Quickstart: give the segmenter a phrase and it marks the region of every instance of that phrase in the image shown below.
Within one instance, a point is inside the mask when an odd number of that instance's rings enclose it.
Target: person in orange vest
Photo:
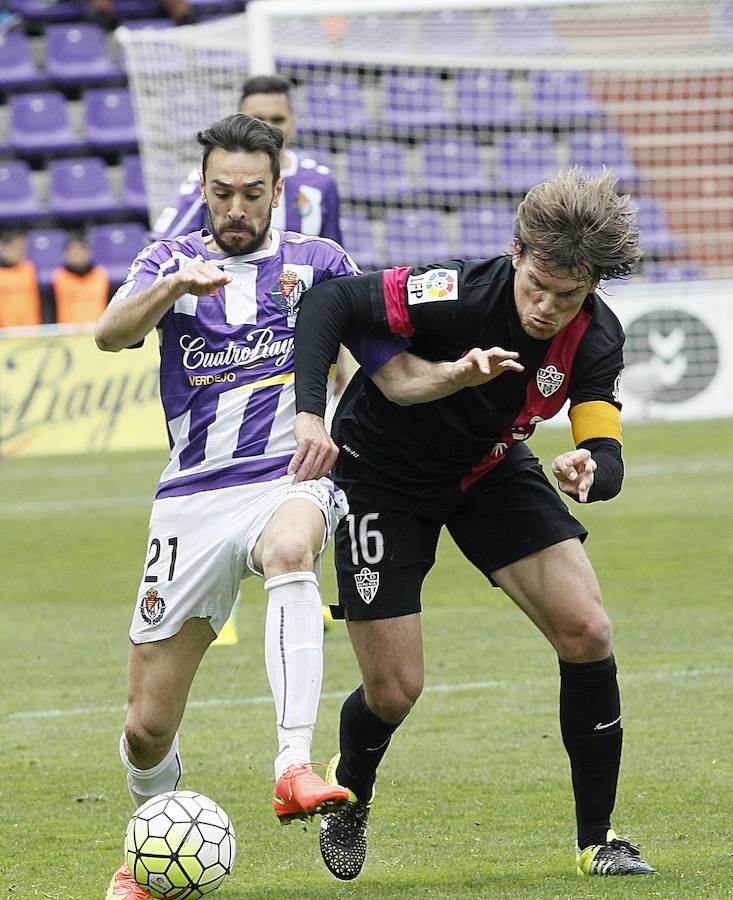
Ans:
[[[52,285],[56,311],[56,321],[61,324],[94,322],[106,308],[110,294],[109,274],[105,267],[94,263],[87,243],[83,236],[72,233],[65,244],[64,265],[55,269],[52,275]]]
[[[0,233],[0,328],[7,328],[19,326],[38,325],[42,323],[41,298],[36,267],[32,261],[27,258],[27,238],[24,232],[14,230]]]

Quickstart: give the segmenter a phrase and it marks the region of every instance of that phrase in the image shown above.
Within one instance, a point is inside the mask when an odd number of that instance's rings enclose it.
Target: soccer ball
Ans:
[[[231,871],[235,858],[236,842],[234,830],[225,811],[210,798],[191,790],[176,790],[156,795],[139,807],[128,823],[125,839],[125,856],[133,879],[154,897],[175,900],[200,897],[218,888]]]

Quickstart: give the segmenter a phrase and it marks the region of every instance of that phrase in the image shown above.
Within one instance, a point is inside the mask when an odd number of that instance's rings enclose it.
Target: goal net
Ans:
[[[636,204],[645,255],[639,280],[660,281],[730,277],[733,273],[733,0],[528,0],[524,2],[387,0],[251,0],[245,13],[201,25],[154,31],[120,29],[137,114],[151,219],[172,200],[183,177],[199,160],[193,132],[236,110],[243,76],[277,71],[292,80],[297,129],[294,146],[331,168],[340,187],[344,244],[364,269],[456,257],[488,256],[505,250],[511,242],[513,211],[529,187],[571,164],[593,171],[608,166]]]

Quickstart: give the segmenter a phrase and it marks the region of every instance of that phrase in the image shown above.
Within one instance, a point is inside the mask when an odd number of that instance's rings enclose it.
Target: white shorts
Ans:
[[[150,517],[146,561],[130,629],[130,639],[134,644],[158,641],[175,635],[189,618],[208,618],[212,628],[217,635],[230,614],[241,580],[251,574],[263,575],[255,569],[252,559],[253,548],[269,519],[284,502],[297,498],[309,499],[322,511],[325,524],[322,552],[341,517],[349,510],[345,495],[327,478],[293,484],[291,475],[272,481],[155,500]]]

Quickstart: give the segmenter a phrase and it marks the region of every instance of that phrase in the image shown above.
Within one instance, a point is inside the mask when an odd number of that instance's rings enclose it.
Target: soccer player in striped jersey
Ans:
[[[323,627],[318,582],[320,556],[333,528],[346,509],[345,497],[328,476],[297,481],[287,471],[296,447],[293,429],[295,410],[293,349],[294,329],[302,294],[314,284],[339,276],[356,276],[360,270],[335,241],[274,229],[270,220],[283,192],[279,166],[282,133],[258,119],[239,114],[225,118],[197,136],[203,148],[201,192],[209,211],[211,229],[152,244],[135,257],[126,280],[96,324],[95,337],[100,349],[114,352],[140,344],[151,330],[157,330],[160,347],[160,389],[171,446],[170,461],[160,477],[149,525],[148,549],[129,634],[128,709],[119,748],[131,795],[137,804],[176,787],[183,772],[177,734],[192,681],[203,655],[229,615],[242,577],[261,575],[268,597],[265,633],[265,662],[275,704],[278,742],[272,807],[281,823],[340,808],[348,801],[348,790],[327,783],[310,768],[310,750],[321,687]],[[425,375],[401,338],[357,338],[346,342],[368,372],[401,403]],[[149,898],[123,863],[106,892],[108,900]],[[487,377],[481,362],[442,367],[446,380],[466,385]]]
[[[428,266],[398,268],[314,287],[301,308],[296,337],[298,477],[317,477],[332,440],[322,427],[324,375],[335,346],[352,329],[410,337],[414,353],[431,360],[457,360],[477,345],[513,354],[517,364],[484,385],[452,394],[418,396],[413,406],[395,404],[363,370],[352,379],[334,417],[333,435],[340,452],[332,474],[351,505],[335,536],[339,596],[364,682],[342,705],[339,755],[333,759],[326,778],[351,789],[350,805],[322,819],[320,841],[325,864],[338,878],[351,879],[360,872],[366,853],[366,825],[379,763],[393,734],[419,697],[423,683],[420,590],[433,563],[439,534],[444,524],[463,553],[493,584],[502,588],[547,638],[560,660],[560,730],[569,757],[576,808],[578,871],[585,875],[634,875],[654,872],[631,843],[619,839],[611,827],[621,755],[621,710],[609,621],[595,573],[582,545],[587,533],[560,498],[526,443],[539,423],[557,414],[568,400],[575,448],[554,458],[551,471],[561,492],[582,503],[611,499],[621,489],[623,470],[618,392],[624,337],[620,323],[596,291],[600,280],[631,274],[640,257],[639,236],[627,198],[617,195],[610,172],[593,179],[573,169],[531,189],[517,210],[512,253],[495,259],[447,261]]]
[[[239,108],[241,113],[258,118],[283,131],[283,144],[280,154],[281,175],[284,179],[283,195],[279,204],[273,211],[272,224],[275,228],[330,238],[341,245],[340,200],[336,182],[328,168],[307,155],[297,153],[288,147],[295,133],[296,121],[290,98],[290,83],[283,75],[251,75],[243,82]],[[196,166],[180,186],[176,200],[161,212],[152,229],[151,239],[171,238],[206,227],[207,208],[199,189],[200,171]],[[220,645],[238,642],[237,615],[239,604],[237,600],[231,617],[225,624],[215,644]],[[336,373],[335,393],[340,393],[353,369],[353,362],[342,350]],[[323,606],[324,624],[327,628],[331,621],[329,607]]]

